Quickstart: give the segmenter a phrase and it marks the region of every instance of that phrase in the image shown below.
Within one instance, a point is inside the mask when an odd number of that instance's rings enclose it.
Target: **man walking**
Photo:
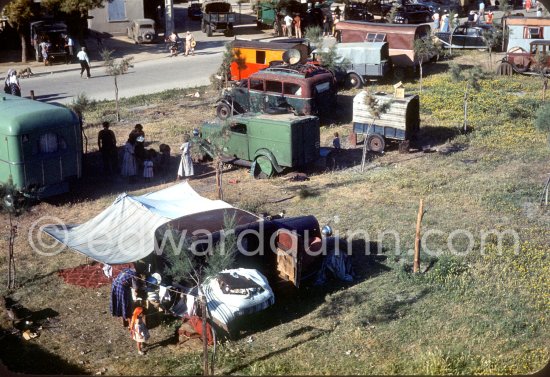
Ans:
[[[67,35],[64,36],[65,42],[66,60],[66,64],[72,63],[74,58],[74,43],[72,39],[72,38]]]
[[[104,172],[109,175],[116,173],[118,165],[116,141],[116,137],[113,131],[109,129],[110,123],[104,120],[103,125],[103,130],[99,131],[98,136],[98,146],[102,156],[103,162]]]
[[[86,52],[86,48],[82,46],[81,51],[78,52],[77,57],[79,61],[81,66],[81,70],[80,74],[81,78],[85,70],[87,74],[87,80],[91,77],[90,73],[89,58]]]

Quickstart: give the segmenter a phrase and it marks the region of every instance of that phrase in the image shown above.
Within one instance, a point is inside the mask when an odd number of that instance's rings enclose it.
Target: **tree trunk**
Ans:
[[[468,122],[467,118],[468,104],[468,87],[467,87],[464,94],[464,118],[463,129],[465,133],[467,130]]]
[[[421,230],[421,225],[424,212],[423,205],[423,199],[420,199],[419,210],[418,210],[416,227],[415,238],[414,258],[413,261],[413,272],[416,273],[420,271],[420,252]]]
[[[22,63],[26,63],[27,61],[27,51],[25,35],[24,33],[20,31],[19,34],[22,52],[21,61]]]
[[[420,91],[422,94],[422,79],[423,75],[422,60],[419,62],[420,76]]]
[[[116,113],[117,121],[121,121],[120,120],[119,103],[118,90],[117,76],[115,74],[114,78],[115,90],[115,99]]]

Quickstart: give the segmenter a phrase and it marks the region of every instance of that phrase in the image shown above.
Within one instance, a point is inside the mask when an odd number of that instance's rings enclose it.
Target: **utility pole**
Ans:
[[[175,29],[174,28],[174,17],[173,0],[165,0],[165,38],[169,36]]]

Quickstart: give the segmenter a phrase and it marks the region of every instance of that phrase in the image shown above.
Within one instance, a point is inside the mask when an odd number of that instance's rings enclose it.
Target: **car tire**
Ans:
[[[226,103],[221,103],[217,106],[216,110],[216,114],[219,119],[224,120],[228,119],[232,114],[232,112],[230,106]]]
[[[154,37],[155,36],[151,33],[146,33],[144,36],[144,40],[148,42],[152,42]]]
[[[366,140],[368,149],[372,152],[379,153],[383,152],[385,147],[385,143],[384,139],[381,135],[377,134],[373,134],[368,137],[367,142]]]
[[[362,79],[361,78],[357,73],[351,72],[353,73],[349,73],[346,77],[345,86],[350,89],[352,88],[356,89],[360,89],[363,85]]]
[[[212,29],[211,25],[207,25],[207,35],[208,37],[212,37]]]

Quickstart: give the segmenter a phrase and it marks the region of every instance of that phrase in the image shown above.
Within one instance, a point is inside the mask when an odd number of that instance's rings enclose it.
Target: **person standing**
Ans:
[[[74,58],[74,42],[72,38],[67,35],[64,36],[65,42],[66,60],[66,64],[72,63]]]
[[[137,173],[137,169],[135,155],[134,156],[135,150],[134,152],[135,141],[130,139],[129,138],[124,147],[122,165],[121,171],[121,175],[128,178],[129,182],[131,182],[133,178]]]
[[[130,330],[132,338],[136,342],[139,355],[144,355],[145,353],[143,346],[144,343],[149,339],[150,335],[146,325],[145,324],[143,316],[143,309],[140,305],[134,310],[130,324]]]
[[[17,77],[17,71],[14,69],[9,69],[6,76],[5,80],[4,91],[6,94],[10,94],[12,95],[21,97],[21,88],[19,80]]]
[[[49,49],[51,45],[47,37],[43,37],[42,41],[40,44],[41,53],[43,60],[45,66],[50,65],[49,56]]]
[[[479,22],[485,20],[485,5],[484,0],[479,0],[478,9]]]
[[[189,56],[189,52],[191,52],[191,55],[194,55],[194,48],[196,44],[195,38],[194,38],[193,34],[189,31],[187,31],[185,39],[185,56]]]
[[[284,36],[292,37],[292,25],[293,21],[292,17],[288,14],[284,17],[283,22],[284,20],[284,27],[285,25],[283,32]]]
[[[103,125],[103,130],[99,131],[98,136],[98,146],[100,151],[102,155],[104,172],[109,175],[110,175],[116,172],[118,163],[117,158],[116,136],[113,131],[109,129],[110,125],[108,121],[104,121],[102,125]]]
[[[178,175],[178,179],[182,179],[184,177],[190,177],[194,175],[194,171],[193,162],[191,156],[191,150],[190,135],[185,133],[183,143],[180,147],[182,154],[180,163],[177,175]]]
[[[434,21],[434,30],[435,32],[439,31],[440,25],[440,16],[438,11],[434,12],[432,16],[432,20]]]
[[[122,317],[123,327],[128,326],[128,322],[132,314],[132,298],[137,296],[138,284],[136,271],[125,267],[112,282],[110,304],[110,309],[112,316]]]
[[[296,38],[302,38],[301,22],[301,18],[299,14],[300,13],[296,13],[293,19],[294,23],[295,33]]]
[[[449,21],[450,23],[448,12],[449,11],[445,10],[443,15],[441,18],[442,25],[441,28],[441,32],[445,32],[446,33],[450,32]]]
[[[144,161],[143,166],[144,166],[143,171],[143,176],[145,181],[148,182],[154,177],[154,164],[151,155],[151,153],[148,153],[147,156]]]
[[[525,0],[525,8],[527,12],[529,12],[531,8],[531,0]]]
[[[324,15],[323,18],[323,36],[329,36],[331,31],[330,28],[330,21],[331,21],[327,15]]]
[[[137,123],[134,128],[129,135],[129,140],[133,141],[134,147],[134,154],[136,162],[136,168],[141,171],[143,166],[143,162],[146,156],[144,143],[145,141],[145,134],[143,130],[143,125]]]
[[[90,70],[90,65],[89,58],[86,52],[86,48],[82,46],[81,51],[79,51],[77,55],[77,59],[79,60],[81,67],[80,75],[82,79],[83,72],[86,71],[87,77],[85,78],[89,79],[91,77]]]
[[[486,23],[489,24],[493,24],[493,19],[494,15],[492,11],[493,10],[489,10],[488,14],[487,12]]]

